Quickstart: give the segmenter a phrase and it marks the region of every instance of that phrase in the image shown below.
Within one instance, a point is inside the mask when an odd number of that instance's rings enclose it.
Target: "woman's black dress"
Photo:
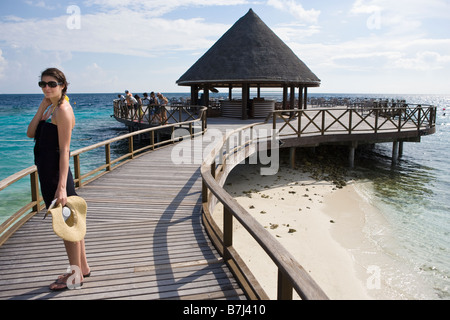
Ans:
[[[47,209],[54,199],[59,180],[59,158],[60,160],[58,133],[57,126],[51,123],[41,120],[36,130],[35,138],[36,142],[34,148],[35,164],[37,167],[42,195],[44,199]],[[67,196],[77,195],[75,189],[73,178],[70,168],[69,169],[66,186]]]

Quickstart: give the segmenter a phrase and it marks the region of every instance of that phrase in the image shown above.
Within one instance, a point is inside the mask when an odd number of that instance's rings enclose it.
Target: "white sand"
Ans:
[[[228,178],[225,189],[282,244],[290,252],[326,293],[330,299],[371,299],[384,298],[379,285],[378,269],[373,269],[367,256],[372,257],[375,251],[371,243],[364,234],[365,218],[369,212],[378,217],[376,210],[355,190],[355,185],[351,183],[342,189],[337,189],[329,182],[312,180],[307,173],[283,167],[275,176],[261,176],[257,165],[241,165],[236,168]],[[270,298],[276,299],[277,270],[275,265],[235,219],[233,245],[250,268]],[[221,226],[223,208],[218,204],[213,214],[217,224]]]

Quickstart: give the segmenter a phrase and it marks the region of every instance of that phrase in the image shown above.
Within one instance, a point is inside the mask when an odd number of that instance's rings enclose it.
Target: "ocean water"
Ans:
[[[437,125],[437,133],[423,137],[421,143],[405,143],[403,156],[395,167],[390,162],[392,144],[379,144],[373,149],[358,154],[355,171],[369,184],[361,183],[359,191],[372,204],[380,210],[390,230],[385,230],[369,217],[367,233],[378,247],[398,263],[396,266],[382,267],[384,281],[404,292],[402,297],[408,299],[450,299],[450,154],[450,95],[388,95],[318,94],[310,93],[308,97],[372,98],[405,99],[409,103],[432,104],[438,106]],[[0,95],[0,180],[32,165],[34,141],[26,137],[27,127],[42,99],[42,95]],[[113,113],[112,102],[118,94],[110,94],[69,94],[70,101],[74,109],[77,123],[72,136],[71,150],[75,150],[128,132],[125,126],[111,117]],[[0,193],[0,223],[29,201],[29,179],[25,178]],[[97,166],[105,160],[103,149],[82,160],[82,172]],[[189,98],[189,93],[166,93],[167,98]],[[113,155],[125,152],[127,147],[119,145],[113,147],[111,151]],[[273,92],[265,97],[281,100],[281,93]],[[211,96],[218,98],[227,96],[219,93]],[[419,278],[420,286],[414,280]]]

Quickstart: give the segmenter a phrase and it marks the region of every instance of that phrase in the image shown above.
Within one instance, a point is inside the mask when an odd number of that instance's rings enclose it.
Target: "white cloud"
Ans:
[[[420,34],[424,31],[420,29],[426,19],[449,18],[450,4],[447,0],[398,0],[394,1],[388,0],[355,0],[350,11],[350,15],[367,15],[368,23],[370,23],[369,19],[377,19],[379,24],[379,29],[383,29],[392,34],[409,34],[416,30]]]
[[[229,26],[221,24],[207,23],[201,18],[170,20],[159,18],[150,18],[144,13],[126,9],[119,12],[90,14],[81,14],[81,28],[73,30],[67,29],[66,22],[70,16],[66,15],[50,19],[32,19],[28,20],[16,19],[0,22],[0,30],[9,30],[0,34],[0,40],[13,47],[20,48],[33,46],[43,51],[64,50],[75,52],[114,53],[137,56],[153,56],[166,53],[171,50],[196,50],[210,46]],[[42,32],[42,30],[52,30],[52,32]]]
[[[406,57],[400,57],[392,62],[392,67],[395,68],[414,70],[425,71],[430,71],[442,69],[450,63],[450,55],[444,55],[444,56],[439,53],[431,51],[424,51],[422,52],[417,52],[415,56],[410,58]]]
[[[301,24],[291,23],[293,24],[282,24],[272,29],[284,42],[288,42],[301,41],[305,38],[311,37],[321,32],[321,28],[317,25],[312,25],[308,26]]]
[[[85,2],[86,7],[96,5],[102,10],[109,12],[116,10],[120,11],[126,8],[126,9],[137,12],[141,11],[145,11],[147,15],[154,17],[159,17],[181,7],[191,7],[214,6],[231,6],[248,4],[248,0],[150,0],[152,1],[144,0],[90,0]]]
[[[283,11],[289,13],[301,21],[314,24],[318,22],[319,14],[320,16],[321,11],[313,9],[307,10],[301,5],[303,4],[298,3],[294,0],[268,0],[266,4],[273,7],[278,10]]]
[[[118,74],[114,71],[107,70],[101,66],[101,62],[100,64],[95,62],[88,65],[82,69],[75,72],[67,72],[67,76],[70,80],[71,85],[69,86],[70,91],[83,92],[107,92],[109,88],[114,88],[118,87],[120,79]]]
[[[28,0],[24,2],[27,3],[25,4],[35,7],[42,8],[50,10],[54,10],[56,8],[53,6],[48,5],[45,1],[39,0],[38,1],[34,0]]]

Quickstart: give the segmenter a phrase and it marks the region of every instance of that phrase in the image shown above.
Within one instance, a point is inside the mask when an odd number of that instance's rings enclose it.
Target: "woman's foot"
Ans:
[[[59,278],[49,286],[50,290],[55,291],[60,291],[68,289],[75,289],[80,288],[83,284],[83,276],[80,280],[74,275],[72,273],[68,273],[58,277]],[[73,278],[70,276],[74,276]]]
[[[88,269],[88,272],[84,273],[83,274],[83,278],[85,278],[90,277],[91,273],[90,269]],[[57,280],[59,280],[65,277],[70,276],[70,273],[65,273],[65,274],[58,276]]]

